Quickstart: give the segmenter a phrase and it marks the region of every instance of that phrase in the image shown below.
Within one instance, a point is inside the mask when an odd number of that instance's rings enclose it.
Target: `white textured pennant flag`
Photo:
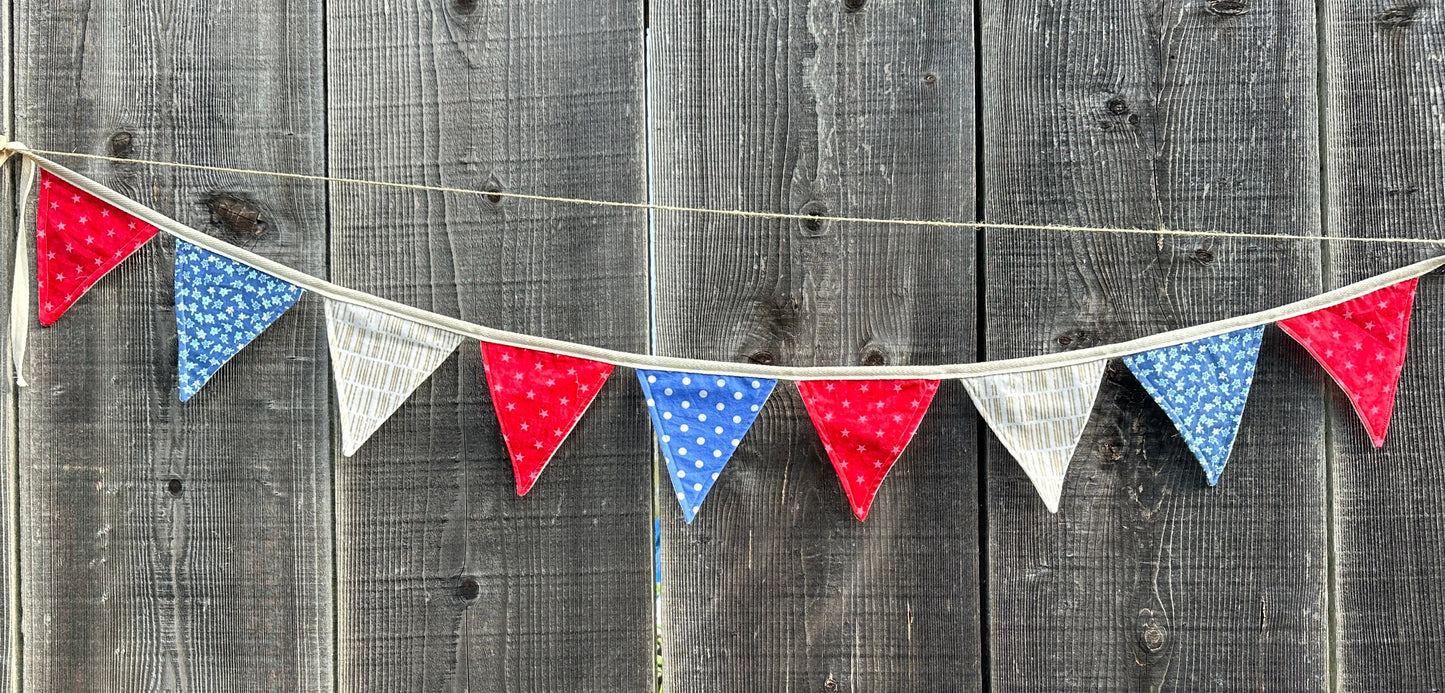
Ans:
[[[1106,359],[1081,364],[1036,371],[963,379],[963,383],[978,409],[998,438],[1020,464],[1035,486],[1050,512],[1057,512],[1066,470],[1089,416],[1099,388]]]
[[[340,410],[343,454],[351,456],[450,355],[462,341],[462,336],[363,307],[327,299],[325,305],[329,345]]]

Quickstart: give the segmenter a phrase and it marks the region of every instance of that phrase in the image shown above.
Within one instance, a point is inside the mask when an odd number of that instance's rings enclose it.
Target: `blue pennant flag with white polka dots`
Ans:
[[[1201,464],[1211,487],[1218,483],[1234,443],[1254,373],[1264,327],[1259,325],[1186,343],[1122,357],[1125,363],[1169,417]]]
[[[750,378],[656,370],[637,370],[646,397],[650,416],[666,461],[670,477],[686,521],[690,523],[743,437],[753,423],[776,384],[774,379]]]
[[[178,385],[180,401],[187,401],[230,359],[290,308],[304,292],[301,288],[241,263],[178,239],[176,245],[174,286],[178,345]]]

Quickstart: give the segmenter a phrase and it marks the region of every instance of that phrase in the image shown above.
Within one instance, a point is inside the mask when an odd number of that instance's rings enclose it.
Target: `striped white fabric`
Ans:
[[[330,353],[339,404],[343,454],[351,456],[448,357],[463,340],[462,336],[360,306],[327,299],[325,305]]]
[[[997,437],[1021,465],[1035,486],[1050,512],[1057,512],[1066,470],[1090,414],[1107,360],[1100,360],[1045,370],[972,378],[962,380],[974,403]]]

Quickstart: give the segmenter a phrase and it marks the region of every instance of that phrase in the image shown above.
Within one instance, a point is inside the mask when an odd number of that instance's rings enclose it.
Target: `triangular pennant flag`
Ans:
[[[938,387],[937,380],[824,380],[799,382],[798,386],[804,405],[836,470],[855,516],[864,521],[884,479],[915,433]]]
[[[1383,445],[1392,415],[1397,384],[1405,358],[1412,307],[1418,279],[1411,279],[1308,314],[1279,321],[1277,325],[1310,352],[1348,396],[1376,448]]]
[[[327,299],[325,305],[329,346],[339,406],[343,454],[351,456],[450,355],[463,340],[459,335],[360,306]]]
[[[1144,387],[1170,418],[1204,469],[1209,485],[1216,485],[1232,449],[1252,382],[1264,327],[1258,326],[1200,339],[1192,342],[1124,356],[1123,360]]]
[[[548,352],[482,342],[481,347],[483,365],[492,401],[513,466],[518,495],[526,495],[546,465],[593,401],[615,367],[609,364]]]
[[[244,264],[178,239],[176,245],[174,288],[178,342],[178,387],[180,401],[188,401],[228,361],[296,303],[303,292],[301,288]]]
[[[1035,486],[1050,512],[1057,512],[1067,468],[1092,409],[1106,364],[1106,359],[1043,370],[969,378],[962,381],[978,410],[1000,441],[1019,463]]]
[[[777,380],[655,370],[638,370],[637,374],[647,399],[648,409],[684,519],[690,524],[710,490],[754,421],[776,384]]]
[[[38,318],[43,325],[51,326],[83,295],[107,273],[157,233],[156,228],[76,187],[47,171],[42,171],[36,221]]]

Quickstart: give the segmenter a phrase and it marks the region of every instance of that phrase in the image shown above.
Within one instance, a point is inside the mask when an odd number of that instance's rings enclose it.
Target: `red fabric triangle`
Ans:
[[[798,382],[798,387],[805,407],[837,472],[854,513],[860,520],[864,520],[882,482],[915,433],[939,385],[937,380],[827,380]]]
[[[1418,279],[1411,279],[1311,313],[1277,322],[1278,326],[1305,347],[1318,361],[1348,396],[1376,448],[1383,445],[1392,414],[1397,384],[1404,363],[1411,312]]]
[[[613,369],[613,365],[553,353],[482,342],[481,347],[483,364],[492,400],[513,467],[519,495],[525,495],[594,399]]]
[[[157,233],[156,228],[76,187],[46,171],[41,170],[36,229],[38,317],[42,325],[50,326],[107,273]]]

